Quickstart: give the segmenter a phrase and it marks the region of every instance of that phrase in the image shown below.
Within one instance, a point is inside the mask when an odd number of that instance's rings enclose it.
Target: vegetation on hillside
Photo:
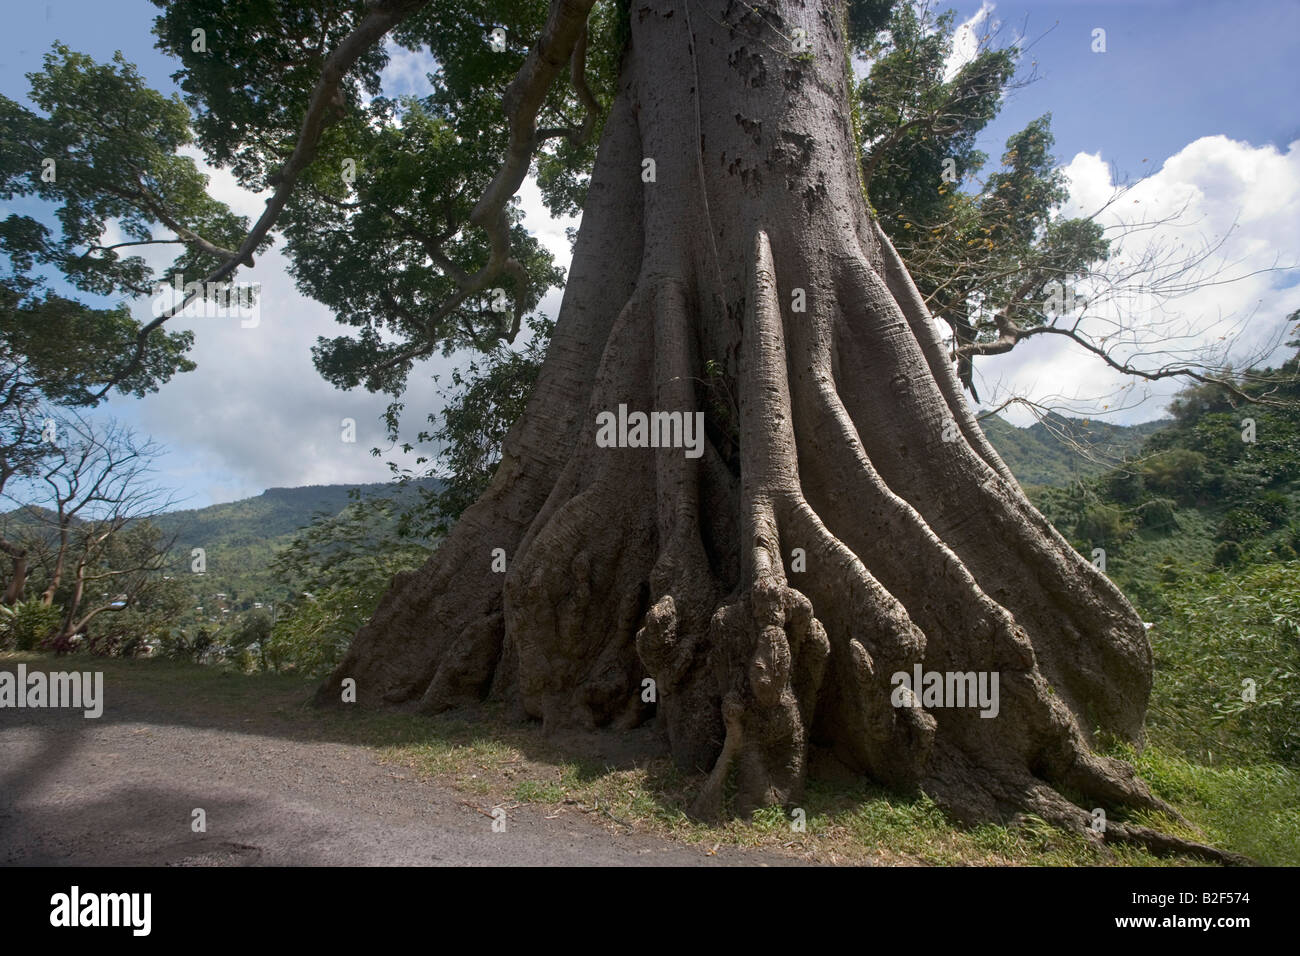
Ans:
[[[1069,418],[1056,413],[1047,413],[1041,420],[1026,428],[1018,428],[997,415],[986,416],[980,423],[985,433],[1011,471],[1024,486],[1045,485],[1062,488],[1082,479],[1097,476],[1138,453],[1147,438],[1169,422],[1165,419],[1128,426],[1121,426],[1094,419]]]
[[[1274,404],[1246,406],[1218,385],[1199,386],[1182,392],[1170,407],[1174,421],[1150,435],[1135,456],[1115,468],[1063,488],[1032,488],[1036,504],[1081,553],[1101,563],[1149,621],[1156,666],[1147,737],[1157,747],[1200,766],[1226,768],[1260,767],[1294,775],[1300,768],[1300,363],[1295,356],[1279,368],[1257,371],[1260,381],[1242,383],[1242,388]]]

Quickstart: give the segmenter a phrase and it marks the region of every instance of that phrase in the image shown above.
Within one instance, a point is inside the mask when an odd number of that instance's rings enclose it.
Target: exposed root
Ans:
[[[526,714],[541,718],[549,729],[570,726],[588,729],[614,720],[633,725],[647,713],[639,694],[635,636],[642,610],[640,597],[655,556],[654,482],[635,448],[607,448],[595,453],[595,435],[589,430],[580,439],[584,453],[573,456],[523,542],[504,580],[506,626],[517,659],[518,693]],[[597,373],[592,408],[616,408],[621,402],[642,408],[649,406],[652,375],[650,336],[656,286],[643,283],[626,306],[610,333],[610,347]],[[607,534],[607,503],[614,498],[627,502],[618,535]],[[638,390],[628,391],[628,383],[640,383]]]
[[[915,785],[928,762],[937,722],[917,704],[898,708],[891,704],[891,675],[899,671],[911,672],[913,665],[923,659],[926,637],[911,621],[904,607],[875,580],[849,548],[827,530],[810,506],[802,501],[790,509],[791,540],[805,543],[809,567],[798,587],[811,598],[813,606],[825,609],[822,620],[830,645],[827,682],[819,702],[814,736],[829,745],[843,763],[890,785],[904,788]]]
[[[786,349],[767,238],[758,234],[746,316],[741,378],[742,510],[749,549],[743,571],[748,590],[717,612],[710,629],[711,664],[720,682],[726,733],[723,748],[695,807],[700,814],[717,814],[726,775],[738,765],[737,810],[743,813],[762,803],[788,804],[799,787],[812,725],[846,763],[894,785],[920,784],[960,819],[1007,819],[1030,813],[1075,832],[1093,834],[1093,816],[1061,794],[1059,786],[1105,802],[1107,806],[1163,812],[1184,823],[1173,808],[1154,796],[1127,764],[1092,754],[1077,711],[1055,693],[1038,668],[1036,648],[1051,638],[1036,627],[1027,632],[1010,610],[985,593],[961,556],[949,549],[914,506],[897,495],[872,464],[831,380],[830,337],[811,322]],[[995,672],[1001,679],[1000,712],[926,711],[916,695],[900,707],[890,692],[890,676],[918,664],[938,672]],[[1130,824],[1112,823],[1104,839],[1224,861],[1229,858],[1204,844]],[[847,542],[831,532],[804,496],[800,473],[811,475],[824,512],[839,520]],[[793,591],[784,566],[795,541],[804,548],[809,572]],[[803,449],[815,450],[801,470],[787,455],[795,442],[792,408],[799,408]],[[816,646],[812,679],[795,677],[809,636]],[[791,400],[789,367],[801,367],[797,403]],[[878,279],[865,298],[884,300]],[[823,659],[829,654],[829,676],[823,688]],[[862,534],[864,515],[877,534]],[[764,414],[754,414],[758,395]]]
[[[1112,583],[1073,550],[1028,503],[1016,484],[1004,481],[955,428],[949,408],[900,309],[885,284],[865,260],[854,255],[843,259],[839,282],[840,300],[850,304],[836,330],[837,388],[861,438],[866,455],[890,487],[906,498],[931,530],[958,556],[986,593],[1009,610],[1028,632],[1039,635],[1034,645],[1039,665],[1057,693],[1085,720],[1084,731],[1090,735],[1095,726],[1129,740],[1139,741],[1151,673],[1150,649],[1140,620]],[[901,414],[879,415],[879,408],[892,403]]]
[[[657,598],[636,638],[637,653],[656,684],[659,715],[678,765],[690,770],[704,770],[713,760],[722,728],[715,685],[704,675],[709,621],[723,592],[711,570],[701,533],[702,459],[688,459],[678,449],[662,448],[655,453],[656,501],[658,555],[649,578],[650,594]],[[679,279],[662,280],[655,316],[656,408],[695,408],[693,369],[698,365],[693,344],[687,290]],[[715,502],[715,510],[725,513],[731,509],[729,498]]]
[[[725,737],[722,750],[692,806],[691,814],[698,819],[706,821],[716,821],[722,817],[725,781],[743,741],[743,729],[742,718],[744,706],[737,695],[731,694],[722,699],[722,712],[725,729]]]
[[[749,438],[742,443],[742,541],[749,543],[743,559],[741,591],[712,617],[709,630],[710,669],[729,712],[725,744],[698,807],[712,813],[721,783],[734,760],[739,765],[737,810],[745,814],[762,805],[785,804],[801,793],[806,769],[808,732],[830,645],[807,597],[786,585],[776,504],[799,496],[793,444],[782,322],[776,299],[771,252],[767,234],[759,230],[755,238],[741,360],[740,428]]]

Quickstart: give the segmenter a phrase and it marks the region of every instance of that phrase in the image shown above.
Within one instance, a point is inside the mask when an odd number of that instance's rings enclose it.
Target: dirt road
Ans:
[[[466,794],[378,761],[374,748],[343,742],[305,739],[270,720],[217,713],[196,714],[138,692],[115,695],[103,718],[87,720],[79,712],[0,709],[0,865],[115,864],[138,865],[783,865],[798,862],[782,854],[722,849],[716,853],[643,834],[611,832],[581,813],[507,804],[506,832],[493,832],[493,820],[467,802]],[[206,815],[206,834],[191,830],[196,808]]]

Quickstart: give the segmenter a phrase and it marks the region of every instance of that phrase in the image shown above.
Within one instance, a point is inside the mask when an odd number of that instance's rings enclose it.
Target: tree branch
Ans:
[[[295,147],[288,160],[270,179],[276,190],[267,201],[266,208],[239,248],[204,280],[203,285],[224,281],[246,262],[268,234],[284,208],[300,175],[313,159],[330,112],[336,102],[342,80],[354,64],[376,43],[404,18],[426,4],[429,0],[371,0],[367,12],[355,29],[332,51],[326,60],[311,96]],[[189,305],[196,296],[192,294],[141,328],[132,360],[93,397],[100,399],[119,381],[138,367],[143,358],[149,337],[154,331]]]

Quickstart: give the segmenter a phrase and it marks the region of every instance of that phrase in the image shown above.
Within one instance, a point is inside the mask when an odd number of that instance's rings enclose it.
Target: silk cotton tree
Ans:
[[[264,215],[212,275],[226,280],[278,226],[302,289],[333,308],[352,333],[317,345],[316,364],[332,382],[401,394],[414,363],[438,352],[515,340],[558,275],[542,247],[522,230],[512,197],[532,169],[553,212],[583,211],[554,334],[527,409],[508,435],[496,476],[420,570],[399,575],[316,699],[338,703],[345,685],[363,706],[410,706],[431,713],[493,697],[550,729],[657,726],[680,767],[702,774],[695,812],[702,817],[797,802],[814,761],[932,797],[962,821],[1006,820],[1029,814],[1102,838],[1227,858],[1211,848],[1124,820],[1127,810],[1175,812],[1102,745],[1140,739],[1153,668],[1143,624],[1120,591],[1036,512],[978,427],[921,295],[864,199],[849,60],[886,20],[889,3],[709,0],[427,2],[411,0],[258,3],[190,0],[160,5],[159,44],[182,60],[181,80],[204,151],[251,187],[271,190]],[[704,422],[699,456],[668,443],[597,442],[599,417],[620,408]],[[376,96],[390,40],[399,48],[430,51],[437,64],[429,96],[393,101]],[[901,685],[917,673],[998,676],[996,717]]]

